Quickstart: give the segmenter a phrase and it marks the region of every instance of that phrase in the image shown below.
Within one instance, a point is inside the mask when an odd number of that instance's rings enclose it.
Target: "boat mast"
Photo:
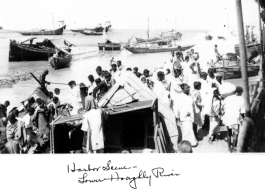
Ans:
[[[54,19],[53,14],[52,12],[53,24],[53,28],[54,40],[55,38],[54,25]]]

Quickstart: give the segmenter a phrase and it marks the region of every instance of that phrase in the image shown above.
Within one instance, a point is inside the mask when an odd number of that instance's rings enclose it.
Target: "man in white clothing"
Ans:
[[[73,110],[71,111],[71,115],[75,115],[78,114],[79,111],[82,107],[82,102],[81,98],[80,91],[79,87],[76,86],[76,82],[75,81],[71,81],[67,84],[70,86],[71,90],[71,105],[73,106]]]
[[[104,144],[103,125],[103,111],[99,108],[95,108],[90,110],[83,115],[83,118],[81,130],[86,131],[87,131],[87,152],[90,153],[90,152],[97,153],[103,153],[104,151]]]
[[[157,81],[154,82],[154,85],[153,92],[159,97],[168,105],[170,104],[169,99],[169,91],[166,90],[167,84],[168,83],[162,83],[165,82],[165,77],[164,72],[160,71],[158,72],[157,73]]]
[[[242,117],[242,120],[245,116],[244,117],[245,111],[245,106],[243,96],[242,98],[243,88],[241,87],[236,87],[236,89],[235,94],[227,97],[224,101],[224,109],[225,113],[223,117],[223,121],[224,123],[227,127],[228,132],[227,136],[228,148],[230,152],[234,152],[237,142],[239,131],[239,125]],[[231,137],[233,137],[233,144],[231,144]]]

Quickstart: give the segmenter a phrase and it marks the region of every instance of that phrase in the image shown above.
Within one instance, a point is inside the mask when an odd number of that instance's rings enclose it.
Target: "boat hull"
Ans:
[[[124,46],[124,48],[131,52],[135,54],[144,53],[153,53],[166,52],[177,51],[178,49],[178,47],[172,47],[162,48],[164,47],[156,48],[139,48],[127,46]],[[184,51],[187,50],[193,47],[195,45],[188,45],[190,46],[185,46],[181,47],[183,52]]]
[[[85,30],[88,30],[86,29],[71,29],[72,32],[81,32]]]
[[[219,40],[220,39],[225,40],[225,37],[219,36],[217,36]]]
[[[217,72],[222,75],[224,75],[224,80],[235,79],[237,79],[242,78],[241,69],[241,67],[235,66],[236,67],[225,68],[225,73],[223,73],[223,69],[221,68],[216,68],[216,72]],[[248,66],[247,73],[248,77],[253,77],[258,75],[259,71],[259,66]]]
[[[29,44],[21,44],[11,41],[10,42],[9,57],[9,61],[45,61],[55,53],[56,53],[55,49],[49,48],[46,47],[45,49],[43,48],[30,46]]]
[[[67,55],[67,56],[63,58],[59,57],[50,57],[49,60],[50,65],[56,70],[58,69],[65,68],[70,66],[70,63],[72,59],[72,55]]]
[[[66,26],[65,24],[64,26],[63,26],[60,28],[55,30],[39,31],[25,31],[21,32],[23,31],[19,32],[19,33],[25,36],[40,35],[62,35],[64,30],[65,30]]]
[[[121,44],[110,44],[98,43],[99,50],[112,51],[117,50],[121,50]]]
[[[86,32],[82,31],[81,33],[85,35],[93,35],[94,37],[94,35],[98,36],[103,35],[103,32]]]

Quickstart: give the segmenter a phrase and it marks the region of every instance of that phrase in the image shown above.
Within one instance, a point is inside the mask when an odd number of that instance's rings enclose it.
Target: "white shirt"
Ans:
[[[89,132],[88,133],[87,146],[87,150],[94,150],[103,149],[104,147],[104,139],[102,125],[103,125],[102,114],[102,110],[100,109],[92,109],[84,114],[83,117],[82,125],[81,130]],[[91,139],[91,143],[90,141]]]
[[[156,81],[154,84],[153,92],[159,97],[163,100],[163,102],[167,104],[168,105],[169,105],[169,101],[168,94],[169,96],[169,91],[166,90],[166,86],[161,82],[160,81]]]
[[[178,97],[182,92],[182,90],[180,86],[180,84],[182,84],[184,80],[185,79],[181,76],[180,76],[177,78],[176,78],[173,76],[172,76],[169,81],[170,85],[169,83],[170,87],[170,93],[171,99],[176,100],[177,102]]]
[[[111,79],[113,79],[117,81],[119,78],[121,74],[121,71],[117,70],[116,71],[116,72],[111,71],[113,72],[111,72],[112,76]]]
[[[76,86],[72,88],[71,91],[71,96],[72,94],[71,98],[72,106],[74,106],[78,105],[78,102],[79,104],[82,100],[81,99],[80,93],[80,89]]]
[[[187,95],[183,93],[180,96],[180,97],[179,101],[181,102],[179,110],[180,121],[191,122],[193,122],[194,117],[193,108],[193,100],[191,96],[189,95]],[[190,116],[187,116],[189,112]]]
[[[210,87],[207,82],[206,80],[202,79],[200,79],[199,82],[201,82],[201,89],[200,91],[202,100],[202,104],[205,105],[207,100],[207,95],[208,95],[210,91]]]
[[[16,118],[19,120],[24,122],[25,124],[25,128],[32,128],[33,126],[33,122],[32,121],[33,117],[28,114],[30,113],[28,113],[24,116],[22,117],[24,118]]]
[[[225,125],[229,126],[232,125],[236,124],[239,122],[240,114],[246,113],[245,112],[245,107],[244,100],[242,96],[231,95],[226,98],[225,97],[224,104],[224,111],[225,113],[223,118]]]

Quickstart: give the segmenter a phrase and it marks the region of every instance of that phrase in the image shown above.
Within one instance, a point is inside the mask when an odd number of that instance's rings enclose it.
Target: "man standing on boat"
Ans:
[[[49,73],[49,72],[46,68],[43,73],[40,75],[39,80],[42,85],[42,88],[43,86],[46,90],[47,88],[48,87],[44,84],[46,84],[50,85],[50,82],[46,81],[46,77]]]
[[[221,60],[221,56],[218,51],[217,46],[218,45],[215,45],[215,49],[214,50],[216,57],[216,63]]]

